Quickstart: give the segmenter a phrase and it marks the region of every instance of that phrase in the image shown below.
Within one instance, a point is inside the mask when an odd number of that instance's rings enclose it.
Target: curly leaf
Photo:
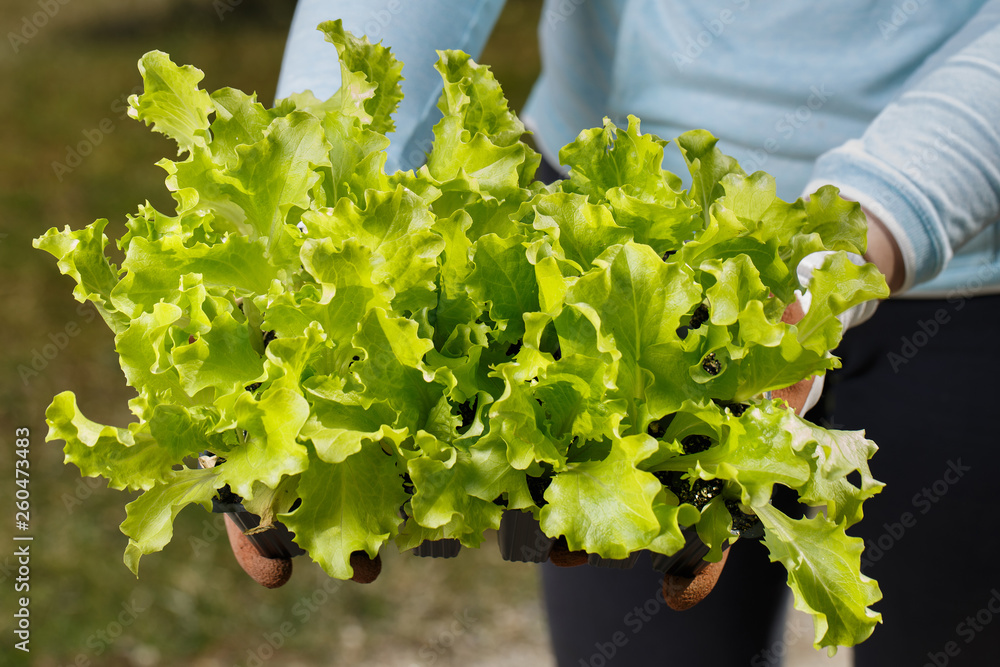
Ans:
[[[860,538],[847,537],[843,524],[838,524],[821,515],[808,519],[793,520],[769,504],[751,506],[765,525],[764,543],[769,551],[772,562],[780,561],[788,571],[788,584],[795,597],[795,608],[813,616],[816,648],[830,647],[830,655],[835,654],[837,645],[852,646],[866,639],[881,620],[881,615],[868,608],[883,597],[877,583],[860,573],[860,559],[864,546]]]

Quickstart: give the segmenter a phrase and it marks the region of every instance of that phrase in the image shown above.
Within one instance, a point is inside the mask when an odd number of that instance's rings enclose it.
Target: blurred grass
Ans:
[[[491,538],[477,551],[466,550],[454,561],[421,559],[386,549],[382,576],[373,585],[338,584],[305,558],[297,558],[291,583],[272,592],[251,583],[232,559],[219,517],[191,507],[177,518],[173,542],[161,553],[144,558],[138,581],[120,561],[127,540],[117,529],[132,494],[106,489],[102,480],[81,478],[76,467],[63,465],[60,445],[45,442],[44,410],[55,393],[74,390],[84,413],[98,422],[123,426],[131,420],[126,404],[131,395],[118,366],[112,336],[93,310],[72,300],[72,281],[58,273],[52,257],[31,248],[31,240],[52,226],[77,229],[106,216],[112,238],[123,233],[125,216],[144,200],[171,211],[161,171],[154,163],[174,150],[170,143],[124,115],[124,100],[141,84],[135,63],[147,50],[160,49],[205,71],[205,89],[229,86],[257,92],[262,103],[271,103],[294,1],[288,0],[91,0],[63,4],[33,35],[24,24],[41,10],[38,0],[5,0],[0,11],[0,119],[0,300],[4,313],[0,389],[0,506],[13,509],[13,429],[27,426],[31,430],[32,553],[30,583],[32,630],[30,657],[13,650],[11,629],[16,571],[6,518],[0,539],[0,579],[4,630],[0,664],[129,666],[190,665],[206,667],[255,664],[254,658],[283,665],[544,665],[548,658],[534,566],[502,562]],[[538,68],[535,29],[540,2],[510,1],[481,60],[491,65],[516,108],[522,104]],[[61,173],[54,163],[69,164],[66,153],[90,136],[101,139],[73,170]],[[13,43],[8,35],[23,33],[28,41]]]

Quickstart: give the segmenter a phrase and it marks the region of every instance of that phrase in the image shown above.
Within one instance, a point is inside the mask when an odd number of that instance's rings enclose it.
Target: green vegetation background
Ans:
[[[72,281],[58,273],[53,258],[31,248],[31,239],[53,226],[79,228],[106,216],[112,236],[124,232],[124,217],[147,199],[163,210],[172,210],[156,160],[172,154],[172,144],[125,116],[125,100],[141,84],[135,61],[151,48],[169,52],[178,64],[193,64],[204,71],[206,90],[229,86],[256,92],[263,103],[271,103],[294,0],[5,0],[0,7],[0,310],[0,527],[0,665],[194,666],[277,665],[550,665],[534,565],[504,563],[490,542],[451,561],[417,558],[387,549],[382,577],[372,585],[338,584],[305,558],[297,558],[291,583],[273,592],[258,587],[245,576],[232,558],[220,518],[193,507],[178,516],[173,542],[161,553],[144,558],[138,581],[120,561],[127,539],[117,530],[132,494],[107,489],[104,480],[81,478],[76,467],[63,464],[60,444],[45,442],[44,411],[54,393],[72,389],[85,413],[96,421],[123,426],[131,419],[125,404],[131,395],[118,366],[111,334],[94,312],[71,298]],[[490,63],[517,109],[523,103],[537,68],[538,1],[510,1],[481,62]],[[31,429],[31,554],[30,569],[31,655],[14,650],[12,627],[18,573],[14,550],[14,432],[19,426]]]

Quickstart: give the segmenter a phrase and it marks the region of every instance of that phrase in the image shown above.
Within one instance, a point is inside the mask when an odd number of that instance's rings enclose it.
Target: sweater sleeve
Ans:
[[[806,192],[813,192],[820,184],[831,183],[841,188],[843,195],[856,200],[880,218],[899,243],[906,269],[906,289],[929,280],[941,272],[958,248],[1000,218],[1000,0],[991,0],[963,29],[924,62],[901,94],[872,121],[862,136],[823,154],[816,163]]]
[[[439,49],[461,49],[476,58],[481,52],[504,4],[504,0],[424,0],[420,2],[395,0],[299,0],[286,46],[277,88],[278,99],[309,89],[321,100],[331,95],[340,87],[340,67],[335,48],[316,27],[325,20],[342,19],[346,30],[391,47],[395,56],[404,63],[402,87],[404,98],[395,116],[396,128],[388,154],[387,170],[410,169],[422,164],[431,145],[432,128],[438,117],[436,103],[443,86],[439,75],[433,68]]]

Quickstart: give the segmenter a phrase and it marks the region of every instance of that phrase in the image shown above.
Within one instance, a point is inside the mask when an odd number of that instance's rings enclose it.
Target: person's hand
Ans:
[[[675,610],[683,610],[694,606],[710,593],[718,580],[728,556],[727,550],[719,562],[709,564],[693,578],[687,578],[665,575],[663,589],[664,597],[668,605]],[[869,223],[869,251],[864,258],[876,264],[885,275],[892,292],[900,289],[904,281],[902,257],[898,245],[879,220],[866,211]],[[770,396],[784,400],[797,415],[802,416],[817,403],[823,387],[824,376],[810,376],[790,386],[772,391]],[[878,302],[872,301],[855,306],[839,316],[845,330],[866,320],[874,313]],[[797,300],[787,306],[780,320],[788,324],[796,324],[805,316],[805,310],[801,302]],[[817,257],[809,258],[798,269],[802,283],[808,285],[813,266],[822,264],[822,253],[816,253]]]
[[[688,577],[666,574],[663,580],[663,597],[668,606],[677,611],[687,610],[699,603],[713,590],[723,570],[729,554],[726,549],[721,560],[707,565],[692,577]],[[783,399],[800,416],[817,402],[822,388],[822,377],[810,376],[788,387],[773,391],[771,397]],[[794,324],[801,320],[805,313],[800,302],[795,301],[788,306],[781,317],[782,321],[789,324]]]
[[[785,401],[794,411],[797,415],[801,416],[818,402],[819,396],[822,390],[823,382],[822,376],[810,376],[788,387],[771,391],[772,398],[779,398]],[[805,314],[801,303],[797,300],[787,306],[780,321],[790,324],[797,324]]]
[[[873,263],[885,277],[891,293],[896,294],[904,288],[906,281],[906,270],[900,246],[885,224],[869,209],[862,207],[868,223],[867,244],[865,259]]]
[[[851,261],[859,265],[867,261],[873,263],[884,275],[892,294],[903,288],[905,281],[905,268],[899,245],[883,223],[867,209],[862,209],[866,216],[868,227],[868,247],[864,257],[848,253]],[[772,397],[782,399],[801,417],[818,402],[823,386],[824,376],[812,376],[793,385],[771,392]],[[821,266],[831,251],[819,251],[804,257],[796,269],[800,283],[807,289],[805,296],[787,306],[781,319],[788,324],[796,324],[803,318],[809,303],[808,287],[812,279],[813,270]],[[866,321],[874,314],[878,305],[877,299],[855,305],[836,316],[843,326],[843,332]]]

